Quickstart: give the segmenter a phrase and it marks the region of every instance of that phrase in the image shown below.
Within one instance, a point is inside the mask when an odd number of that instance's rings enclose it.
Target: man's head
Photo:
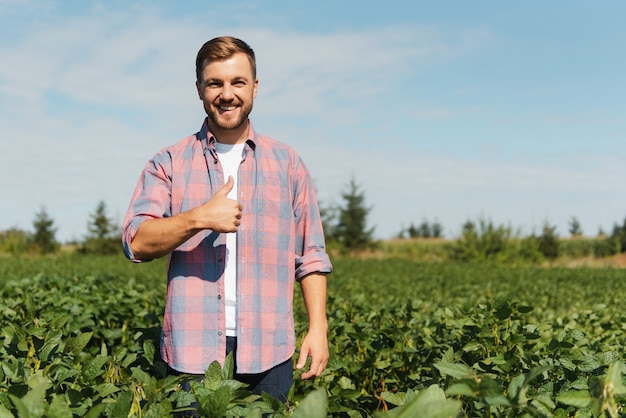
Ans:
[[[199,97],[202,101],[209,120],[209,127],[219,142],[234,143],[245,141],[248,129],[248,117],[253,107],[253,102],[257,92],[256,66],[254,52],[244,41],[231,37],[219,37],[205,43],[199,51],[196,61],[197,80],[196,85]]]
[[[204,68],[209,62],[228,58],[237,53],[242,53],[246,55],[250,63],[252,70],[253,78],[256,79],[256,61],[255,54],[251,47],[245,42],[231,36],[217,37],[205,43],[198,52],[196,60],[196,71],[197,81],[201,82],[202,73]]]

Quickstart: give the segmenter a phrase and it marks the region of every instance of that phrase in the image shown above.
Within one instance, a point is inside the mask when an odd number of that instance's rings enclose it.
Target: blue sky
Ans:
[[[457,237],[464,221],[485,218],[527,233],[539,230],[546,221],[556,226],[560,235],[567,236],[568,221],[575,215],[589,236],[626,218],[626,106],[625,1],[532,1],[514,4],[492,1],[255,1],[220,2],[0,0],[0,173],[5,185],[0,213],[0,230],[16,227],[31,230],[35,214],[43,204],[57,226],[59,240],[81,239],[86,232],[89,215],[103,199],[112,217],[121,222],[142,166],[157,150],[199,130],[204,114],[194,88],[194,59],[201,44],[215,36],[230,34],[246,40],[257,52],[259,92],[251,118],[257,130],[293,146],[307,162],[323,205],[337,204],[352,176],[360,184],[372,209],[369,220],[379,238],[390,238],[412,223],[440,221],[447,237]]]

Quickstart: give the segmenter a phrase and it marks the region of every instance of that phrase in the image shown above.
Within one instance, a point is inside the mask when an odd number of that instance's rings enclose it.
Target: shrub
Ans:
[[[539,243],[533,239],[520,239],[518,234],[513,233],[511,227],[501,225],[497,226],[490,220],[480,219],[478,223],[469,220],[463,225],[461,237],[449,247],[449,259],[460,261],[482,262],[486,261],[514,263],[521,261],[537,261],[542,257],[539,248]]]

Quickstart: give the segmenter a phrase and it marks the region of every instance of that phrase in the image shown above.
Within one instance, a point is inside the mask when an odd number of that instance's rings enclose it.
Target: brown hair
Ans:
[[[197,55],[196,62],[196,73],[197,81],[201,81],[202,72],[207,62],[218,60],[223,60],[229,58],[237,53],[242,53],[246,54],[252,67],[253,76],[256,80],[256,61],[254,52],[250,46],[245,42],[231,36],[220,36],[212,39],[206,42],[200,49]]]

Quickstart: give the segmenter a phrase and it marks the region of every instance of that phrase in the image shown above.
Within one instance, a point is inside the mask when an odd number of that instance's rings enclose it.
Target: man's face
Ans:
[[[253,102],[257,92],[258,80],[254,78],[252,67],[246,55],[242,53],[237,53],[227,59],[216,61],[212,61],[205,66],[202,73],[202,79],[196,83],[199,97],[203,102],[204,107],[209,119],[211,130],[215,133],[220,130],[225,131],[232,131],[242,127],[246,123],[253,106]]]

